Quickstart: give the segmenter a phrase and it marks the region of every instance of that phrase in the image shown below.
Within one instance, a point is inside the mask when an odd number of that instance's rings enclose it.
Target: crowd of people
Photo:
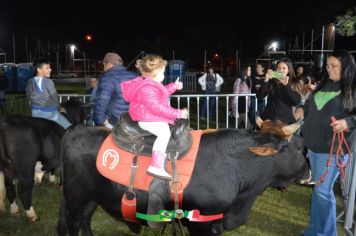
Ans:
[[[344,132],[353,150],[355,150],[356,131],[356,67],[354,57],[343,49],[328,54],[325,77],[316,82],[312,75],[306,73],[302,65],[298,65],[295,69],[290,59],[281,57],[276,63],[275,68],[267,68],[262,64],[257,64],[253,73],[253,66],[244,67],[236,80],[232,89],[234,94],[256,94],[256,96],[244,96],[234,97],[231,101],[231,111],[233,117],[237,118],[251,130],[257,113],[264,120],[280,121],[287,124],[291,124],[303,119],[303,125],[301,131],[310,164],[313,181],[320,178],[326,170],[326,163],[329,157],[333,133]],[[104,126],[110,129],[116,124],[121,114],[128,112],[133,121],[137,121],[140,128],[157,136],[153,146],[151,164],[147,171],[150,175],[167,180],[172,178],[164,169],[164,164],[166,157],[165,151],[171,135],[169,125],[174,123],[176,119],[188,119],[189,110],[172,108],[168,102],[169,95],[182,88],[184,84],[178,79],[174,82],[163,86],[164,74],[167,61],[158,55],[148,55],[135,63],[139,73],[129,71],[123,64],[122,58],[117,53],[107,53],[102,61],[104,72],[98,79],[92,79],[91,88],[87,93],[91,95],[89,100],[93,105],[92,116],[93,125]],[[26,92],[31,104],[32,116],[46,118],[54,121],[67,129],[71,124],[59,111],[58,95],[53,82],[50,78],[51,69],[48,61],[40,59],[33,62],[37,74],[29,81]],[[332,164],[328,169],[329,173],[323,184],[314,187],[312,195],[310,222],[303,234],[307,236],[318,235],[336,236],[336,204],[333,189],[334,184],[340,173],[336,165]],[[204,94],[209,95],[209,99],[204,99],[200,107],[199,118],[204,119],[210,118],[214,114],[216,105],[214,95],[220,92],[224,79],[210,67],[198,80]],[[346,161],[350,157],[345,153],[342,158]],[[0,92],[0,100],[4,98]],[[336,155],[331,155],[334,160]]]

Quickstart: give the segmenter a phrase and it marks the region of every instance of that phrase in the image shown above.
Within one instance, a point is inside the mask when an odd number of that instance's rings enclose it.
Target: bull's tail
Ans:
[[[73,129],[73,126],[72,126],[68,128],[62,137],[60,147],[60,175],[59,186],[62,187],[63,187],[64,173],[63,167],[64,167],[63,153],[64,151],[63,144],[64,146],[64,141],[69,132]]]
[[[5,161],[5,153],[4,146],[3,142],[0,142],[0,212],[5,212],[6,210],[5,204],[6,196],[5,179],[5,178],[3,170],[1,163],[1,159],[4,159]],[[3,139],[0,132],[0,140],[4,140]]]
[[[6,198],[6,194],[5,181],[4,174],[0,169],[0,212],[4,212],[6,211],[5,202]]]
[[[66,206],[64,197],[63,196],[61,200],[61,204],[60,208],[58,221],[57,226],[57,235],[60,236],[66,236],[67,234],[67,224],[65,214],[66,210]]]

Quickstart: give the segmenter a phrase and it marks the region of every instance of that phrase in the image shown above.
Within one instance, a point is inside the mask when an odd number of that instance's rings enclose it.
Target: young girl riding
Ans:
[[[163,179],[171,180],[171,176],[165,171],[164,166],[166,158],[166,150],[171,134],[169,124],[174,124],[174,120],[181,118],[188,119],[188,110],[184,109],[180,110],[174,108],[169,105],[169,95],[182,88],[183,86],[178,77],[174,84],[173,82],[165,86],[161,83],[164,79],[164,73],[167,62],[157,55],[147,55],[141,60],[137,60],[136,65],[142,75],[132,80],[121,83],[122,90],[124,99],[129,102],[129,114],[132,120],[138,121],[140,128],[149,132],[157,136],[152,149],[152,158],[151,163],[147,171],[151,175]]]

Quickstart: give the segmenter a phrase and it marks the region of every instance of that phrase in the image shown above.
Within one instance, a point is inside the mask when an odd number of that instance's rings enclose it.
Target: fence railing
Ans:
[[[248,120],[248,112],[243,113],[245,117],[238,117],[240,116],[233,117],[232,112],[232,101],[235,100],[235,111],[238,111],[239,98],[245,97],[245,110],[249,111],[248,98],[255,97],[255,94],[218,94],[214,95],[198,94],[194,94],[192,95],[172,95],[170,98],[171,105],[179,109],[187,108],[189,111],[189,126],[194,129],[215,128],[215,129],[224,128],[238,128],[241,120],[240,119]],[[26,96],[21,96],[5,100],[0,112],[1,117],[11,114],[31,115],[31,111],[28,100]],[[90,95],[84,94],[59,94],[59,99],[60,103],[64,103],[73,97],[79,98],[81,102],[85,103],[89,102]],[[205,104],[206,108],[206,117],[200,117],[200,111]],[[213,115],[211,110],[210,103],[214,101],[215,105],[213,108],[215,109]],[[247,121],[244,126],[247,130]],[[254,110],[257,110],[256,105]]]
[[[197,82],[196,76],[194,75],[184,75],[180,77],[180,81],[183,82],[183,87],[181,91],[181,92],[185,92],[190,93],[196,92]],[[178,76],[176,75],[170,75],[165,77],[165,84],[169,83],[170,82],[175,82]]]
[[[249,111],[248,98],[255,98],[255,94],[217,94],[213,95],[199,94],[195,94],[191,95],[170,95],[170,103],[174,108],[180,109],[187,108],[189,111],[189,126],[194,129],[215,128],[215,129],[224,128],[238,128],[242,117],[237,116],[235,117],[232,116],[232,100],[235,99],[235,111],[239,111],[238,110],[239,99],[245,98],[245,110]],[[90,95],[74,94],[59,94],[60,102],[62,103],[68,101],[71,97],[75,97],[80,99],[84,103],[88,102]],[[202,108],[204,100],[206,100],[206,117],[200,117],[200,111]],[[210,110],[210,103],[215,99],[215,109],[214,113],[209,116]],[[244,112],[244,120],[248,120],[248,112]],[[254,112],[257,110],[257,105],[255,104]],[[247,122],[243,125],[247,130]]]
[[[31,115],[31,110],[29,105],[29,101],[27,97],[25,96],[20,96],[16,97],[8,98],[2,101],[0,105],[0,116],[6,116],[11,114],[22,115],[28,116]]]

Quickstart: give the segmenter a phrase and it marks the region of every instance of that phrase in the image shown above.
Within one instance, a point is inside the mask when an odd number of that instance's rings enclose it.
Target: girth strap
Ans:
[[[177,151],[176,153],[175,151],[175,156],[172,158],[170,154],[172,153],[168,153],[168,157],[171,161],[172,173],[173,177],[173,181],[170,188],[171,188],[171,196],[174,202],[174,208],[175,210],[180,209],[182,208],[183,194],[182,184],[179,182],[178,178],[178,174],[176,166],[177,157],[179,156]]]
[[[176,162],[179,155],[179,152],[175,151],[175,156],[172,159],[171,153],[168,153],[168,157],[171,161],[173,180],[171,187],[171,192],[172,198],[174,202],[174,209],[176,213],[181,212],[177,218],[173,219],[172,223],[173,231],[173,235],[177,235],[178,228],[179,230],[183,236],[185,236],[184,230],[181,221],[183,211],[181,210],[182,206],[182,202],[183,194],[182,185],[179,181],[178,179],[178,175],[176,166]],[[179,227],[176,227],[176,221],[178,221],[178,223]],[[180,189],[178,189],[178,185],[181,185]]]
[[[122,199],[121,204],[122,215],[124,219],[124,220],[132,222],[138,222],[136,216],[136,210],[137,206],[136,197],[133,187],[137,169],[138,167],[138,152],[143,149],[143,144],[139,149],[136,144],[134,145],[135,152],[132,164],[131,166],[130,181],[128,188],[128,191],[125,192]]]

